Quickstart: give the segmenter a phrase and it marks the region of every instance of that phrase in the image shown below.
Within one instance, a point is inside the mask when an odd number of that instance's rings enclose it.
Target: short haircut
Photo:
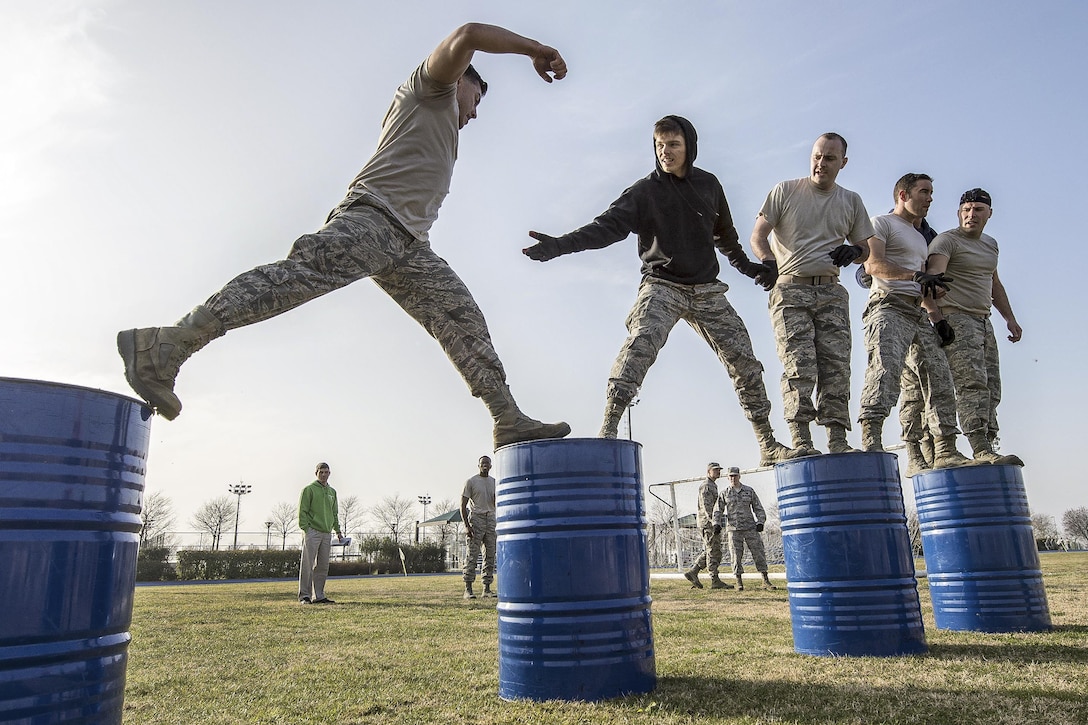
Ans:
[[[826,139],[838,141],[842,147],[844,157],[846,156],[847,148],[847,141],[843,136],[835,132],[827,132],[818,137]]]
[[[488,87],[488,85],[476,70],[470,63],[464,72],[463,77],[467,77],[478,85],[481,91],[481,96],[486,95]]]
[[[663,134],[676,134],[681,136],[685,136],[684,129],[676,118],[671,116],[666,116],[656,122],[653,129],[654,135]]]
[[[320,470],[323,469],[329,469],[329,464],[325,462],[320,462],[316,465],[315,469],[315,473]]]
[[[900,191],[905,191],[908,195],[917,184],[922,181],[928,181],[932,183],[933,179],[928,174],[912,173],[906,173],[896,183],[893,190],[893,201],[898,204],[898,195]]]

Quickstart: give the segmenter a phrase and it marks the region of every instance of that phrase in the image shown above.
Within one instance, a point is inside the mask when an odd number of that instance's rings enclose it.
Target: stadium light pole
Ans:
[[[270,548],[270,530],[274,522],[270,520],[265,521],[266,531],[266,550]]]
[[[423,521],[426,522],[427,518],[427,507],[432,501],[431,495],[421,495],[416,497],[423,508]],[[425,541],[425,533],[423,536]]]
[[[631,418],[631,409],[639,403],[640,399],[637,398],[628,404],[626,413],[627,413],[628,434],[629,440],[633,440],[633,432]]]
[[[237,549],[238,532],[240,513],[240,502],[241,496],[250,493],[252,489],[252,485],[247,485],[240,481],[239,483],[228,486],[228,490],[233,494],[237,496],[236,513],[236,518],[234,530],[234,540],[233,549]]]

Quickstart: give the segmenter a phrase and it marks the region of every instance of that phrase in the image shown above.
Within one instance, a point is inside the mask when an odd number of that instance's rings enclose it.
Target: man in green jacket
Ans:
[[[324,589],[329,569],[331,538],[331,532],[335,531],[339,540],[343,540],[338,515],[337,493],[328,483],[330,468],[327,463],[322,462],[317,465],[315,472],[317,479],[302,490],[299,506],[299,525],[304,533],[299,579],[299,601],[303,604],[334,604],[325,596]]]

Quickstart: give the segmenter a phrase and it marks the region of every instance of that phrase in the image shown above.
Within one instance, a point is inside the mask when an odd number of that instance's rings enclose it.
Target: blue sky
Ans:
[[[128,0],[42,3],[16,0],[0,8],[0,243],[4,249],[0,298],[0,374],[77,384],[130,394],[113,341],[119,328],[170,324],[238,273],[284,256],[297,236],[317,229],[375,146],[380,122],[396,87],[450,30],[469,20],[499,24],[558,48],[569,63],[567,80],[541,83],[525,58],[479,55],[474,62],[492,88],[462,136],[452,191],[432,232],[433,247],[461,274],[484,311],[515,395],[531,416],[569,421],[576,436],[593,436],[599,427],[605,383],[639,279],[634,240],[540,264],[521,256],[529,228],[557,235],[587,222],[653,166],[649,129],[668,112],[687,116],[700,131],[699,166],[719,175],[745,241],[767,190],[781,180],[805,175],[814,137],[833,129],[849,139],[849,160],[838,182],[860,193],[872,215],[890,209],[894,180],[909,170],[933,175],[936,193],[929,219],[939,230],[953,227],[960,192],[981,185],[994,195],[994,216],[986,230],[1002,245],[1000,272],[1024,332],[1023,342],[1001,344],[1005,391],[1000,413],[1003,449],[1025,458],[1024,476],[1032,509],[1055,516],[1088,502],[1076,450],[1088,440],[1084,322],[1072,307],[1082,275],[1074,271],[1078,232],[1064,229],[1085,195],[1085,5],[1075,2],[721,2],[387,3]],[[319,459],[331,462],[333,486],[371,506],[388,494],[454,499],[490,444],[490,419],[428,335],[366,280],[270,321],[232,332],[187,362],[177,385],[186,410],[175,422],[154,421],[147,487],[172,497],[182,529],[195,507],[242,479],[254,489],[243,501],[241,529],[257,531],[275,503],[295,500]],[[700,475],[708,460],[751,467],[758,449],[723,367],[690,328],[680,325],[647,378],[632,417],[648,484]],[[775,426],[784,439],[777,359],[763,291],[725,265],[721,276],[764,364]],[[854,324],[852,413],[856,413],[864,367],[860,319],[865,293],[849,281]],[[747,476],[766,501],[773,500],[773,476]],[[887,444],[899,437],[895,413],[884,428]]]

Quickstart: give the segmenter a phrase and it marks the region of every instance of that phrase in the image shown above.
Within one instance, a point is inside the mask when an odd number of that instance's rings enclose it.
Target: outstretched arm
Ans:
[[[557,50],[497,26],[477,23],[468,23],[458,28],[440,43],[428,58],[427,69],[433,79],[438,82],[452,84],[459,80],[471,62],[475,51],[497,54],[519,54],[530,58],[538,75],[547,82],[564,78],[567,72],[566,64]]]

